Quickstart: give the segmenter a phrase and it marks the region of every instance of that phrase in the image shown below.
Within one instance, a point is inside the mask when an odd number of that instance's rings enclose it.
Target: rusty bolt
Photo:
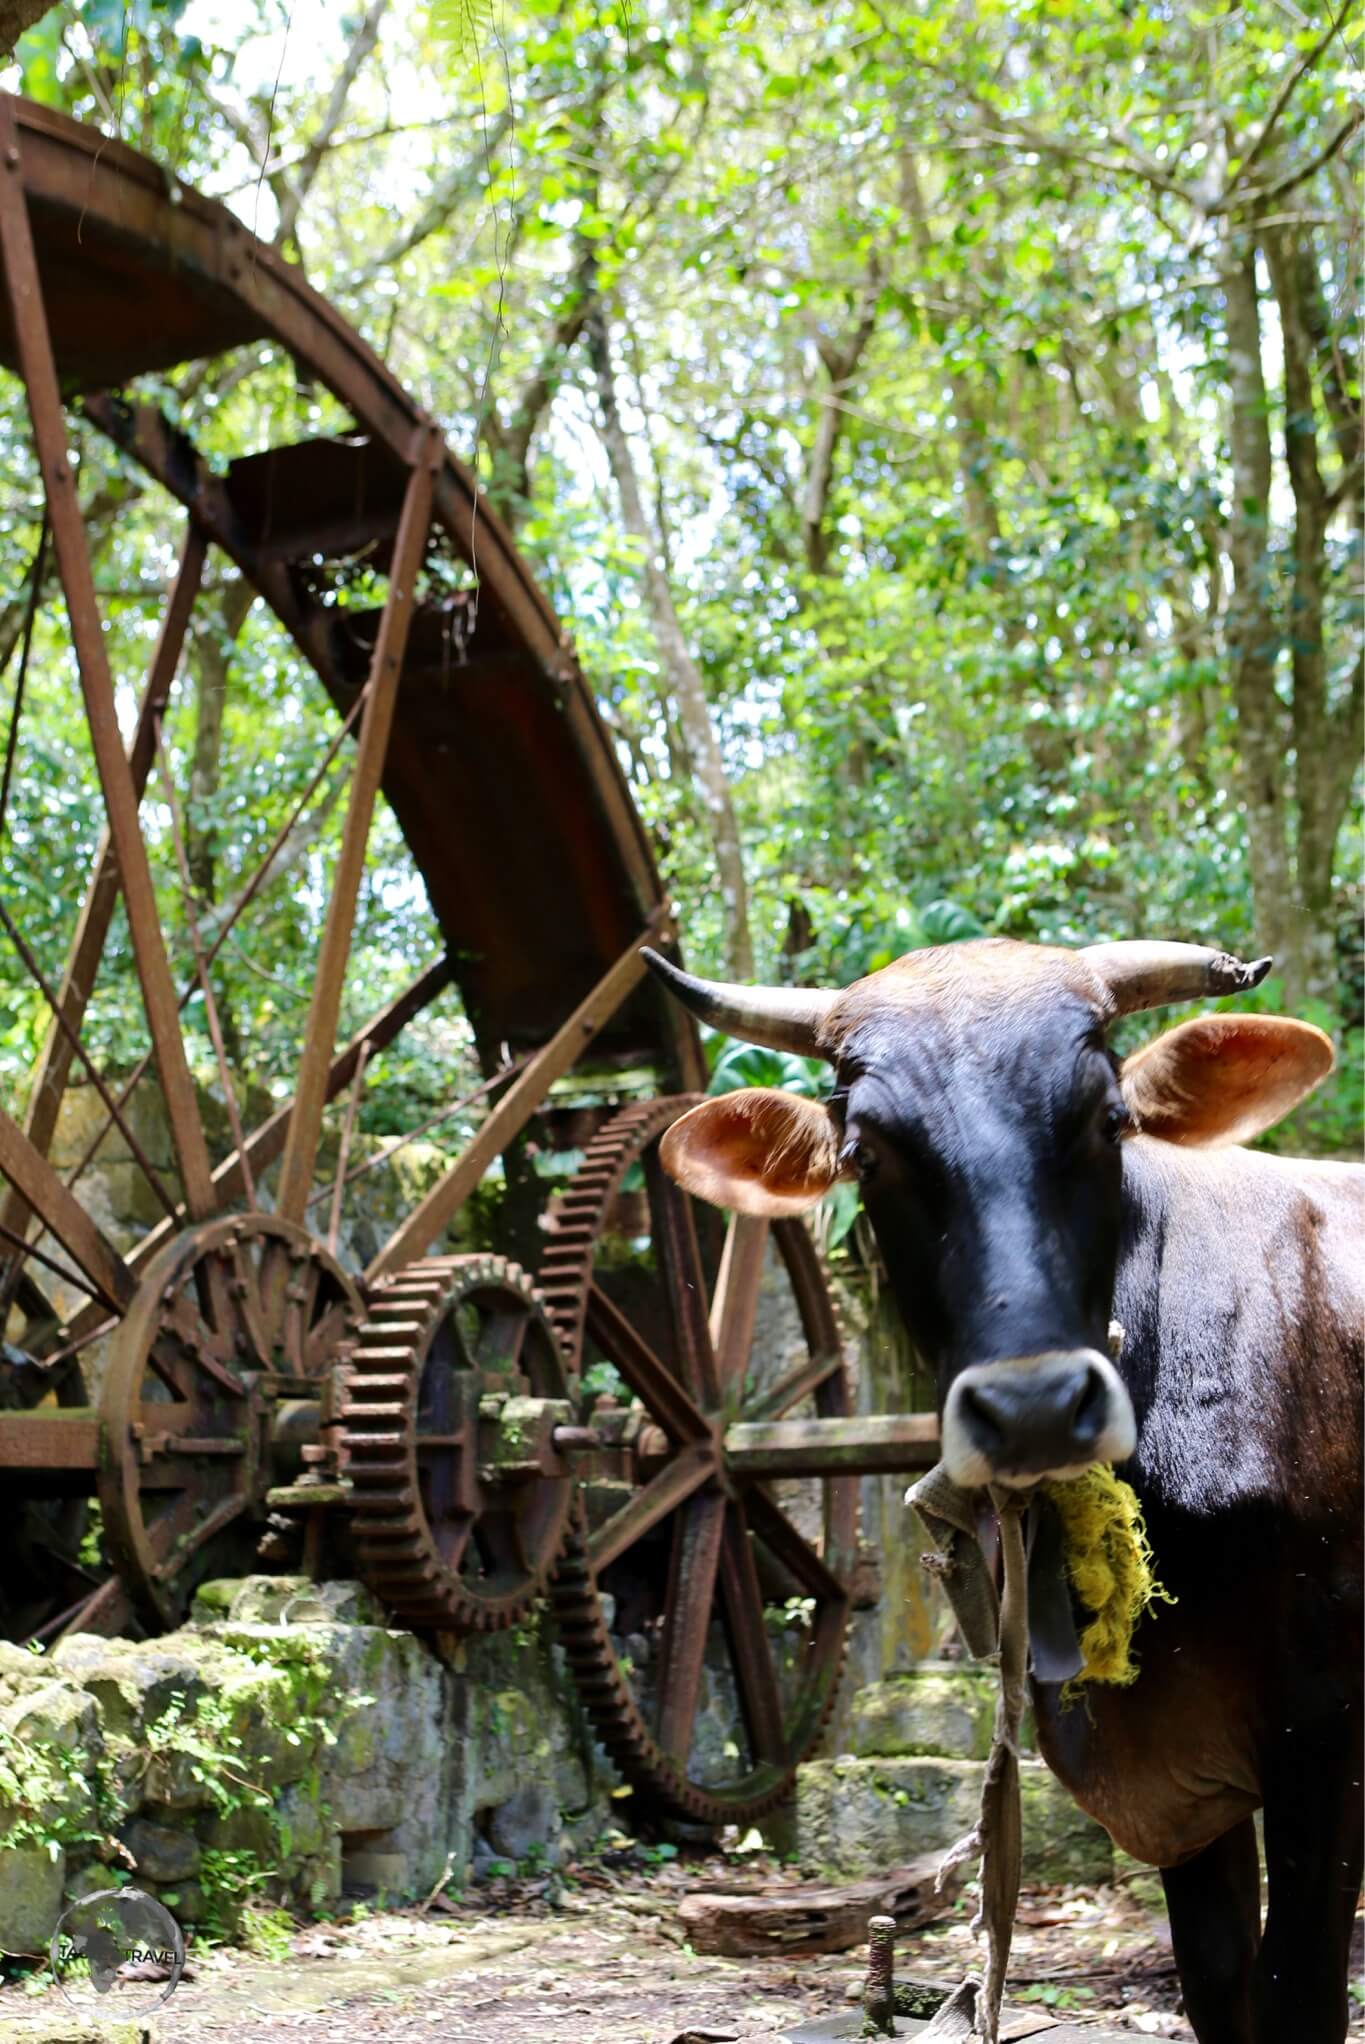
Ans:
[[[20,161],[20,156],[17,147],[11,144],[5,151],[5,161],[7,168],[14,170],[18,168]]]
[[[877,1915],[868,1920],[868,1965],[862,2003],[867,2032],[886,2037],[895,2037],[894,1938],[897,1925],[893,1916]]]

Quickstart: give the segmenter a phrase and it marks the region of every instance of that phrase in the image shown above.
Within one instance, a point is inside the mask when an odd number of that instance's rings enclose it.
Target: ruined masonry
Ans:
[[[426,1895],[446,1876],[457,1888],[494,1860],[548,1865],[594,1838],[611,1822],[613,1777],[594,1750],[554,1651],[534,1629],[459,1643],[444,1660],[411,1634],[386,1627],[370,1596],[356,1584],[259,1577],[203,1586],[190,1625],[149,1644],[72,1635],[45,1657],[0,1643],[0,1950],[41,1954],[67,1900],[127,1877],[160,1897],[186,1926],[230,1918],[233,1901],[257,1893],[307,1912],[333,1904],[345,1888],[404,1900]]]
[[[976,1820],[994,1716],[997,1681],[992,1668],[959,1663],[924,1662],[909,1671],[862,1688],[852,1697],[840,1756],[809,1761],[798,1770],[796,1841],[803,1869],[849,1876],[871,1874],[948,1847],[969,1831]],[[1102,1882],[1113,1878],[1113,1848],[1106,1832],[1081,1811],[1032,1750],[1031,1727],[1026,1720],[1024,1742],[1031,1755],[1021,1762],[1024,1867],[1031,1882]]]

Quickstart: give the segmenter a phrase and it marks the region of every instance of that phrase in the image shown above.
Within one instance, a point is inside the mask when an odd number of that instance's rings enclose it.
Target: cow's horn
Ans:
[[[750,986],[708,981],[685,972],[652,950],[645,947],[640,954],[670,992],[702,1022],[727,1034],[755,1044],[809,1056],[821,1054],[820,1031],[838,995],[834,992]]]
[[[1110,989],[1119,1015],[1183,1001],[1224,996],[1252,989],[1265,978],[1274,961],[1268,956],[1247,964],[1229,955],[1197,945],[1175,942],[1121,941],[1088,946],[1080,954]]]

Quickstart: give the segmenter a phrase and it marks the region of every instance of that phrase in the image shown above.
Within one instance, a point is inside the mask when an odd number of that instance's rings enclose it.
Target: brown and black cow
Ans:
[[[1113,943],[1072,952],[999,940],[915,952],[841,992],[716,986],[646,954],[669,987],[699,1018],[741,1039],[828,1058],[837,1077],[826,1104],[763,1089],[711,1098],[677,1122],[664,1143],[665,1166],[692,1192],[741,1211],[784,1216],[812,1206],[838,1177],[856,1177],[909,1333],[936,1370],[944,1462],[960,1485],[1030,1485],[1112,1460],[1140,1494],[1162,1582],[1178,1601],[1140,1623],[1134,1687],[1085,1687],[1085,1701],[1064,1709],[1059,1686],[1033,1681],[1040,1742],[1047,1762],[1121,1847],[1161,1868],[1187,2012],[1201,2044],[1337,2044],[1345,2033],[1348,1948],[1362,1868],[1362,1169],[1348,1164],[1291,1160],[1238,1147],[1289,1111],[1332,1066],[1322,1032],[1290,1019],[1227,1013],[1185,1022],[1120,1063],[1106,1046],[1106,1029],[1122,1014],[1251,987],[1269,970],[1183,943]],[[1262,1808],[1270,1901],[1262,1927],[1254,1814]],[[1111,1319],[1124,1331],[1116,1364],[1105,1351]]]

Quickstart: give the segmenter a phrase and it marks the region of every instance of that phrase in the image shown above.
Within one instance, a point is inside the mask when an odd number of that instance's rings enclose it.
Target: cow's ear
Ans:
[[[1127,1058],[1120,1071],[1122,1093],[1142,1133],[1189,1146],[1209,1147],[1247,1142],[1290,1112],[1333,1067],[1332,1041],[1317,1027],[1285,1018],[1260,1015],[1224,1014],[1200,1017],[1178,1026]]]
[[[681,1117],[664,1135],[660,1153],[665,1169],[688,1191],[715,1204],[747,1214],[778,1218],[803,1212],[817,1204],[839,1174],[837,1128],[826,1108],[813,1101],[775,1089],[746,1088],[704,1101]]]

